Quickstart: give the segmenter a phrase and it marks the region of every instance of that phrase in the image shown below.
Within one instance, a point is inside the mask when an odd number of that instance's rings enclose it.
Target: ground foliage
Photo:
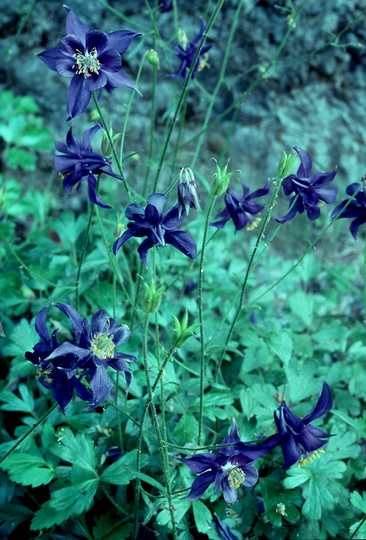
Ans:
[[[119,7],[102,2],[107,14],[112,10],[119,25],[104,31],[126,28],[142,33],[127,55],[137,87],[142,72],[150,76],[151,123],[144,155],[137,148],[126,153],[135,100],[145,99],[127,88],[118,88],[100,102],[94,94],[86,113],[88,129],[97,122],[102,126],[93,143],[93,157],[100,164],[106,156],[118,178],[101,175],[94,187],[111,210],[99,206],[94,194],[87,196],[90,167],[80,174],[80,160],[73,154],[72,172],[82,188],[70,195],[45,183],[42,189],[28,184],[22,175],[48,160],[52,169],[52,137],[33,96],[17,96],[7,89],[0,93],[0,126],[2,170],[0,194],[1,325],[0,440],[0,534],[5,538],[95,539],[146,538],[274,538],[362,538],[366,536],[363,445],[366,426],[365,406],[365,335],[364,228],[360,228],[357,239],[352,238],[347,220],[331,219],[332,209],[344,199],[344,186],[357,182],[360,165],[335,182],[340,189],[335,203],[320,205],[313,183],[296,192],[296,174],[300,175],[298,155],[285,147],[283,156],[272,154],[270,141],[266,144],[273,166],[265,179],[254,170],[247,174],[244,150],[241,163],[230,161],[230,147],[210,156],[204,146],[207,127],[221,126],[215,103],[226,77],[224,58],[214,67],[218,80],[216,90],[205,91],[206,53],[217,55],[209,30],[220,24],[220,12],[226,1],[208,2],[187,39],[178,30],[181,1],[171,3],[144,2],[144,18],[135,21]],[[91,333],[82,345],[75,333],[77,319],[53,305],[69,305],[89,321],[102,308],[120,325],[129,325],[131,336],[123,346],[123,354],[138,358],[127,365],[132,381],[116,368],[107,370],[114,387],[102,407],[96,399],[85,411],[85,403],[75,395],[62,414],[41,361],[37,368],[25,357],[40,341],[38,314],[48,305],[46,320],[49,334],[57,330],[58,343],[73,343],[72,361],[78,363],[79,348],[97,350],[97,359],[108,360]],[[237,428],[240,441],[260,445],[282,430],[273,421],[284,400],[293,413],[304,420],[315,408],[325,380],[332,392],[333,408],[317,416],[314,424],[331,438],[319,439],[314,453],[301,450],[302,459],[284,471],[280,442],[255,460],[260,480],[253,487],[237,484],[237,501],[226,503],[221,455],[233,469],[221,444]],[[191,485],[198,476],[185,463],[207,453],[216,455],[221,482],[194,498]],[[279,47],[268,61],[268,70],[275,65],[290,33],[296,34],[306,2],[283,2],[277,10],[285,23]],[[192,92],[204,105],[197,120],[198,136],[190,154],[184,145]],[[298,212],[289,223],[276,223],[289,207],[280,183],[290,175],[294,191]],[[160,118],[154,102],[161,77],[171,85],[172,101],[164,117]],[[230,109],[232,123],[243,99],[260,89],[267,70],[257,66],[252,82]],[[107,106],[116,94],[124,93],[123,128]],[[335,169],[315,148],[314,171]],[[164,193],[170,202],[163,212],[158,198],[147,200],[153,193]],[[220,230],[211,225],[226,206],[225,224]],[[254,202],[244,187],[245,202],[240,200],[243,182],[261,199]],[[95,373],[94,356],[89,353],[86,380]],[[172,25],[171,42],[165,41],[158,30]],[[113,326],[109,320],[104,335],[110,351]],[[77,119],[72,124],[76,139],[81,140],[83,130]],[[237,2],[233,29],[245,2]],[[123,234],[123,244],[113,253],[112,246]],[[146,235],[144,257],[136,251]],[[315,207],[320,219],[308,221]],[[97,396],[96,385],[90,381],[87,386]],[[136,50],[141,52],[141,63],[134,62]],[[210,48],[204,47],[206,25]],[[354,27],[364,20],[361,10]],[[164,245],[164,233],[174,240]],[[176,232],[179,224],[189,237]],[[192,65],[195,54],[202,65]],[[29,13],[38,8],[30,1]],[[198,247],[195,256],[190,237]],[[315,43],[311,58],[319,53]],[[163,236],[150,236],[151,229]]]

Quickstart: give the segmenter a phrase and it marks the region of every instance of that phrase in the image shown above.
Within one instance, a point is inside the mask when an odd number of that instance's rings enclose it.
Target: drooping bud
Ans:
[[[198,187],[195,181],[195,178],[192,170],[188,167],[183,167],[180,172],[179,176],[178,191],[178,203],[179,217],[184,210],[188,216],[190,208],[193,208],[199,211],[201,210],[200,203],[200,196]]]
[[[295,154],[286,154],[286,152],[283,152],[283,154],[279,163],[277,172],[278,176],[278,178],[282,180],[292,173],[295,164],[298,156]]]
[[[230,179],[234,172],[227,172],[228,163],[222,170],[217,163],[215,172],[213,176],[213,181],[211,187],[211,194],[215,196],[220,196],[225,193],[228,187]]]
[[[158,53],[154,49],[150,49],[147,54],[146,57],[148,62],[153,66],[158,68],[159,70],[160,66],[159,56]]]

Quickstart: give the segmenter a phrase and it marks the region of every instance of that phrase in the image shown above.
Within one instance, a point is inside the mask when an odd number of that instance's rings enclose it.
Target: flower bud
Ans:
[[[283,152],[283,154],[279,163],[277,172],[278,176],[281,180],[287,177],[291,173],[293,169],[298,156],[295,154],[286,154],[286,152]]]
[[[101,150],[104,156],[110,156],[112,153],[112,148],[108,138],[106,134],[104,132],[101,146]],[[121,133],[115,133],[117,134],[111,136],[113,144],[113,146],[115,146],[121,136]]]
[[[195,331],[200,325],[196,323],[190,326],[187,326],[188,322],[188,314],[187,310],[183,316],[181,323],[176,316],[172,316],[173,320],[173,343],[176,348],[181,348],[189,338],[193,336]]]
[[[180,217],[184,210],[188,216],[190,208],[193,208],[199,211],[201,210],[200,203],[200,196],[198,187],[195,181],[194,175],[192,170],[188,167],[183,167],[180,172],[179,176],[178,191],[178,203],[179,215]]]
[[[150,285],[144,283],[144,305],[146,313],[155,313],[159,309],[162,297],[165,292],[165,287],[159,287],[157,290],[153,281]]]
[[[222,170],[217,163],[215,172],[213,176],[213,181],[211,187],[211,194],[215,196],[220,196],[225,193],[228,187],[230,179],[234,172],[227,172],[228,163]]]
[[[148,52],[146,57],[148,62],[153,66],[158,68],[159,70],[160,64],[158,52],[153,49],[150,49]]]

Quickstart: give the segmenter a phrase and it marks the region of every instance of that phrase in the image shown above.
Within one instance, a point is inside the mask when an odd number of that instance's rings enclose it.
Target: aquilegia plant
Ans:
[[[13,174],[0,188],[0,260],[4,267],[0,278],[4,315],[0,325],[1,370],[0,395],[0,536],[7,538],[82,538],[181,539],[366,538],[366,504],[363,496],[364,466],[360,457],[365,405],[365,296],[362,287],[364,261],[357,242],[343,245],[350,236],[333,234],[348,217],[354,239],[366,220],[365,184],[336,176],[337,170],[314,172],[310,153],[297,146],[250,184],[236,190],[231,177],[245,164],[247,145],[232,153],[233,133],[244,117],[240,108],[270,70],[274,89],[277,62],[291,33],[310,26],[296,21],[308,11],[292,4],[288,9],[236,2],[230,7],[220,0],[203,5],[200,31],[192,41],[178,28],[191,17],[185,2],[156,0],[128,5],[101,1],[102,16],[125,20],[133,30],[93,31],[66,6],[66,34],[57,46],[38,54],[48,68],[71,80],[65,104],[70,121],[49,162],[49,175],[76,197],[86,187],[90,204],[75,211],[61,188],[61,200],[28,184],[25,191]],[[2,175],[7,176],[6,161],[28,154],[21,146],[37,138],[24,115],[7,111],[0,127]],[[252,52],[253,38],[238,42],[240,22],[265,20],[265,10],[276,9],[274,21],[286,14],[284,37],[276,49],[280,26],[270,41],[262,30],[263,58]],[[130,91],[121,106],[103,98],[103,90],[137,86],[124,71],[126,53],[137,36],[129,61],[145,96]],[[323,134],[313,130],[302,136],[314,150],[314,159],[324,161],[316,142]],[[305,212],[312,238],[291,236]],[[207,64],[208,37],[215,46],[211,69],[197,76]],[[329,43],[314,44],[311,59],[342,36],[344,28]],[[347,199],[336,202],[337,182],[345,184]],[[277,221],[285,227],[274,222],[279,201],[290,207]],[[210,157],[214,148],[220,155],[213,174]],[[269,154],[273,137],[259,133]],[[228,169],[236,153],[245,161]],[[85,20],[91,20],[90,4],[84,3]],[[103,131],[102,150],[93,137]],[[346,27],[355,32],[360,16]],[[328,243],[319,243],[333,226]],[[293,63],[284,59],[289,74]],[[96,108],[86,111],[92,99]]]

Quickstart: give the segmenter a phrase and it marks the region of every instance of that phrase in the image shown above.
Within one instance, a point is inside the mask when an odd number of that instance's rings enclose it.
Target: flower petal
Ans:
[[[294,147],[294,149],[297,153],[298,154],[301,161],[301,165],[299,167],[297,172],[297,176],[303,177],[307,178],[310,177],[312,166],[312,160],[310,156],[307,152],[303,150],[298,147]]]
[[[199,474],[204,472],[210,469],[217,469],[217,463],[216,465],[217,457],[212,453],[205,453],[199,454],[193,456],[189,458],[179,458],[184,463],[194,472]]]
[[[78,36],[81,41],[85,44],[85,36],[88,31],[88,27],[78,18],[75,15],[71,9],[66,6],[64,6],[67,12],[66,25],[66,30],[67,34],[74,34]]]
[[[87,91],[84,87],[84,77],[79,75],[75,75],[71,81],[69,89],[68,97],[67,102],[67,111],[69,115],[68,120],[69,120],[83,113],[86,109],[91,99],[91,93]]]
[[[189,233],[182,231],[167,231],[165,235],[165,242],[172,245],[177,249],[190,258],[195,259],[197,255],[197,247],[195,242],[193,238]]]
[[[316,405],[312,412],[305,416],[302,420],[303,423],[307,424],[329,412],[333,406],[332,392],[329,385],[324,381],[321,393],[319,397]]]
[[[207,471],[197,477],[194,481],[191,487],[190,492],[186,499],[194,500],[200,498],[214,480],[217,473],[211,471]]]
[[[116,51],[122,55],[127,50],[131,43],[134,38],[143,35],[140,33],[136,33],[129,30],[118,30],[120,31],[115,31],[108,34],[108,44],[107,48],[112,49]]]

